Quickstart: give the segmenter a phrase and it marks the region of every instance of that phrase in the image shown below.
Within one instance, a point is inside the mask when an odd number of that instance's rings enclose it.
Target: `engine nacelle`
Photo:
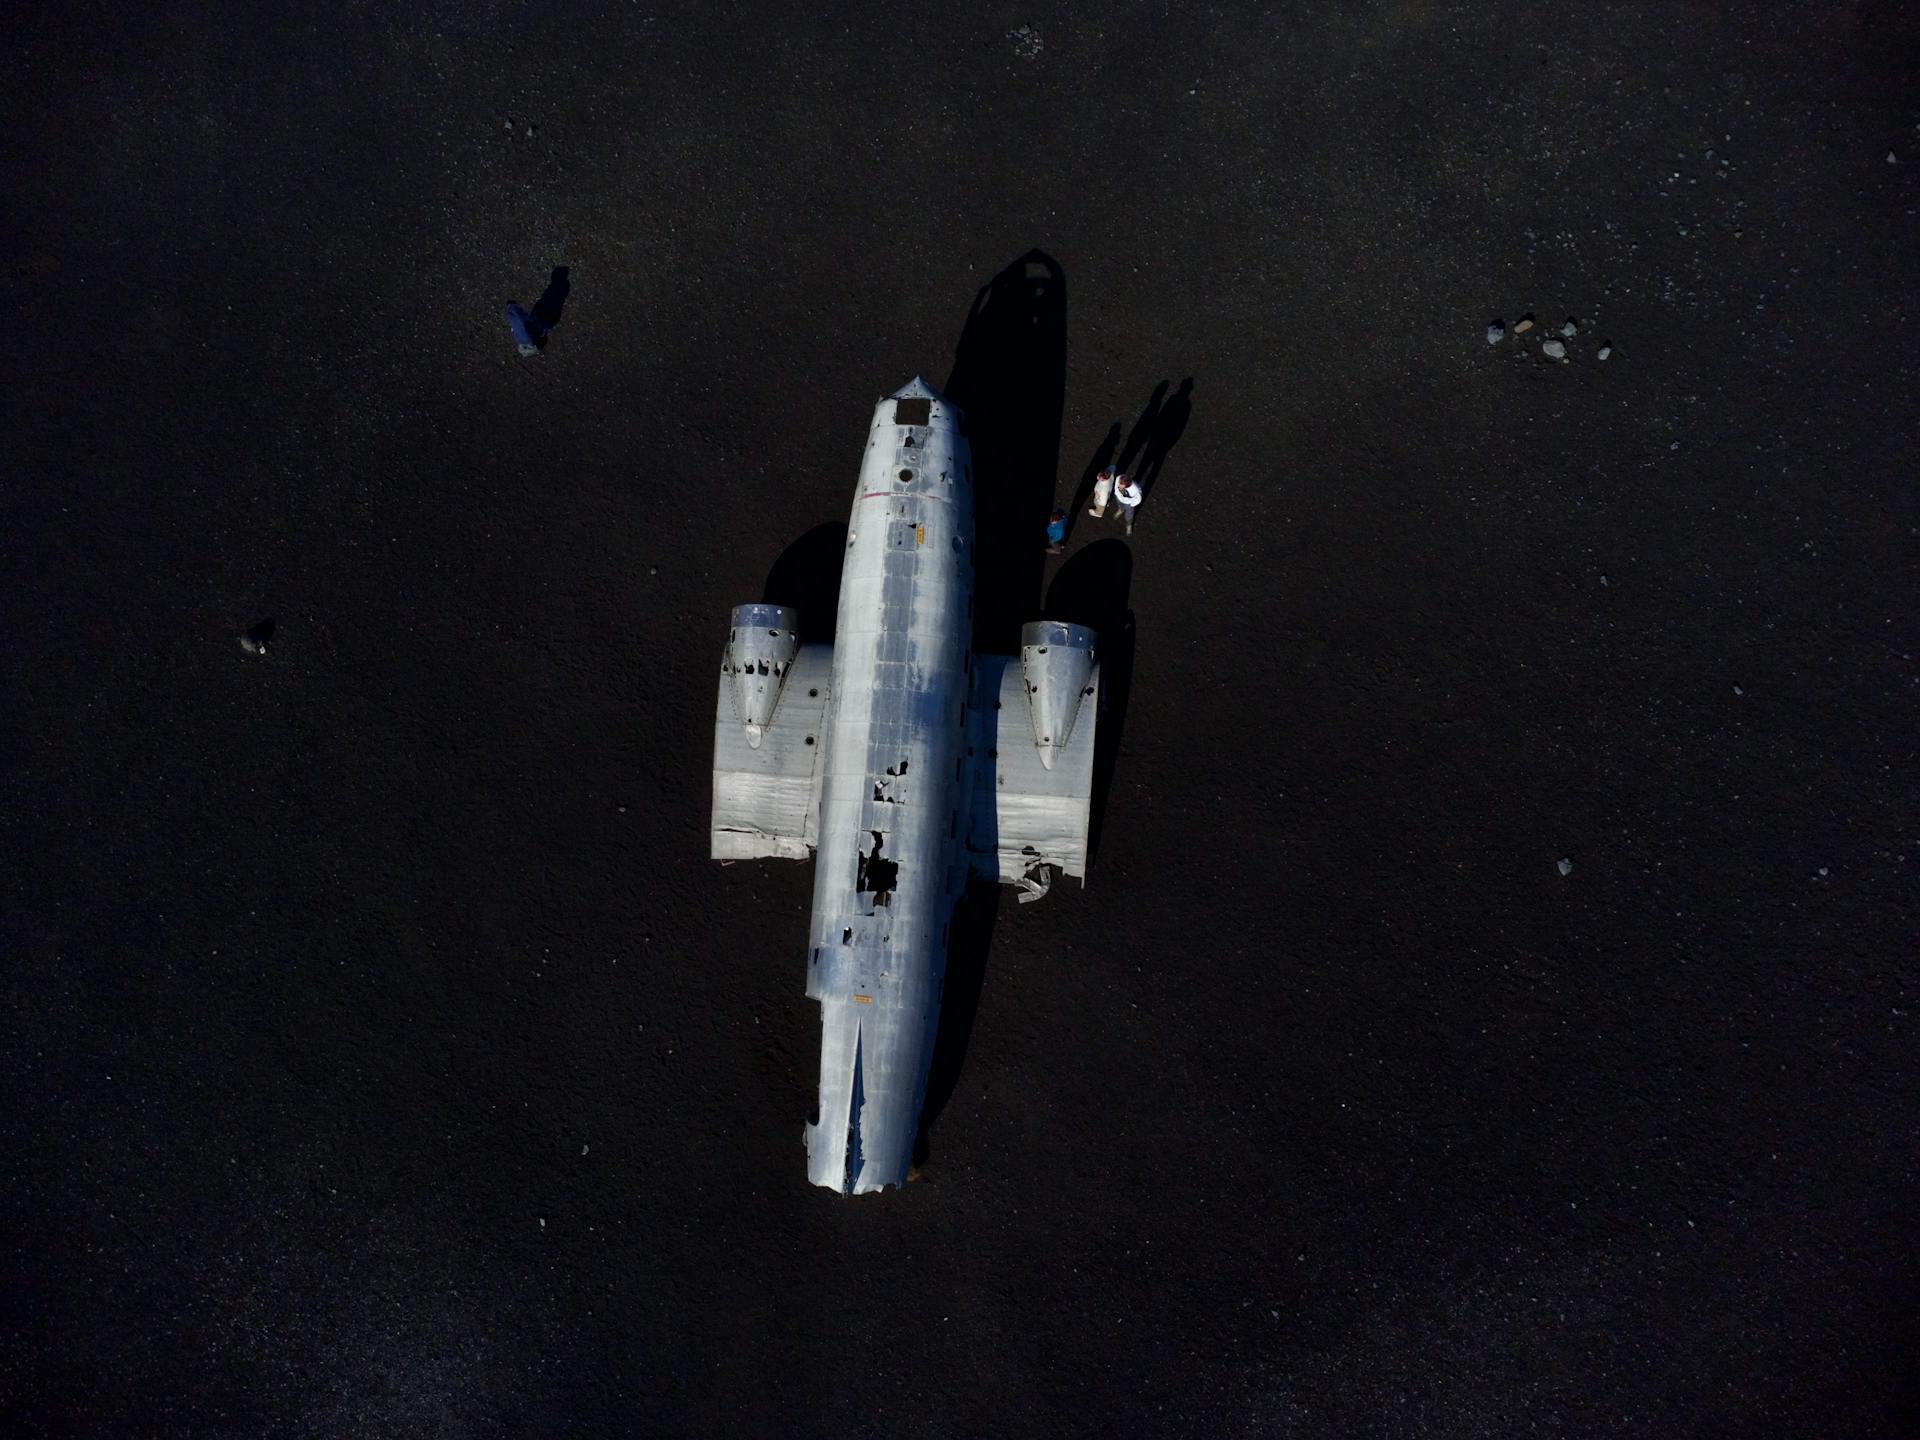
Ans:
[[[749,745],[758,750],[766,727],[770,723],[799,646],[798,612],[789,607],[766,604],[747,604],[734,607],[731,613],[731,630],[722,670],[734,680],[730,688],[736,716],[744,728]]]
[[[1092,677],[1096,661],[1096,633],[1088,627],[1057,621],[1035,621],[1022,626],[1021,662],[1035,739],[1043,766],[1052,770],[1055,753],[1067,745],[1084,702],[1093,697]]]

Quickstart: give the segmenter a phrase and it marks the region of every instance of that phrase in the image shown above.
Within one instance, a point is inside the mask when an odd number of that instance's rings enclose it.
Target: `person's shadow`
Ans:
[[[1170,383],[1163,380],[1155,389],[1143,411],[1128,432],[1126,441],[1120,451],[1114,466],[1119,474],[1131,474],[1133,465],[1142,454],[1157,426]]]
[[[558,266],[553,269],[547,286],[528,314],[536,334],[543,340],[548,332],[559,324],[570,292],[569,266]]]
[[[1083,472],[1068,507],[1068,524],[1067,533],[1069,540],[1091,501],[1098,476],[1112,461],[1119,446],[1122,430],[1116,422],[1094,452]]]
[[[1150,497],[1167,457],[1184,433],[1191,418],[1193,378],[1187,377],[1173,396],[1157,407],[1151,430],[1147,433],[1138,471],[1133,477],[1143,493],[1143,500]],[[1166,389],[1164,381],[1155,399]]]

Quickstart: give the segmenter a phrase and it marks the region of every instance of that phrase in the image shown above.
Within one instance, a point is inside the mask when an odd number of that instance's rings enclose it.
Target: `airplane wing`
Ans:
[[[752,663],[736,663],[736,647],[731,645],[719,675],[714,750],[711,855],[715,860],[772,857],[806,859],[816,847],[823,723],[828,703],[833,649],[825,644],[790,647],[790,659],[776,659],[770,685],[761,682],[758,693],[745,694],[740,672]]]
[[[1022,902],[1044,895],[1049,880],[1042,866],[1056,866],[1066,874],[1084,878],[1087,866],[1087,845],[1099,686],[1098,666],[1089,662],[1065,677],[1074,689],[1063,701],[1052,705],[1044,688],[1036,689],[1021,661],[1009,656],[975,656],[972,747],[975,780],[968,845],[976,870],[1020,887]],[[1066,715],[1069,732],[1064,739],[1041,732],[1058,729],[1066,700],[1074,702]],[[1036,728],[1035,715],[1052,716]]]

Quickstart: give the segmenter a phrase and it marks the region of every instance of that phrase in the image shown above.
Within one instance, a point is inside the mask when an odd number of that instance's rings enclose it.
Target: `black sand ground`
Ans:
[[[0,1430],[9,1435],[1113,1434],[1898,1436],[1916,1432],[1915,875],[1915,28],[1898,7],[1542,4],[947,10],[475,5],[61,7],[8,21],[0,207],[6,334],[0,553],[4,558],[4,1314]],[[730,604],[757,598],[790,542],[844,518],[872,400],[920,371],[981,408],[997,626],[1041,607],[1039,519],[1164,381],[1194,383],[1131,551],[1083,519],[1065,564],[1132,633],[1132,674],[1094,873],[1036,908],[1001,902],[949,1053],[922,1181],[857,1203],[804,1184],[818,1019],[802,993],[808,867],[705,860],[713,676]],[[560,264],[572,292],[545,354],[516,359],[500,314]],[[1543,360],[1539,340],[1572,314],[1568,363]],[[1491,349],[1484,326],[1543,322]],[[272,616],[264,658],[236,640]]]

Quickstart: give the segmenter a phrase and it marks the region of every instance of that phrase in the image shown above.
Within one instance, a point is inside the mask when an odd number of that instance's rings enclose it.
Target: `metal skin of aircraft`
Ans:
[[[1040,620],[1023,627],[1020,658],[973,653],[973,473],[963,414],[919,378],[876,404],[849,525],[833,646],[801,645],[795,610],[766,604],[736,606],[718,678],[711,853],[716,859],[817,856],[806,993],[822,1007],[821,1071],[816,1117],[804,1128],[810,1181],[852,1195],[905,1184],[926,1098],[955,909],[975,873],[1019,886],[1022,902],[1045,895],[1054,869],[1083,879],[1100,680],[1093,632],[1083,626]]]

